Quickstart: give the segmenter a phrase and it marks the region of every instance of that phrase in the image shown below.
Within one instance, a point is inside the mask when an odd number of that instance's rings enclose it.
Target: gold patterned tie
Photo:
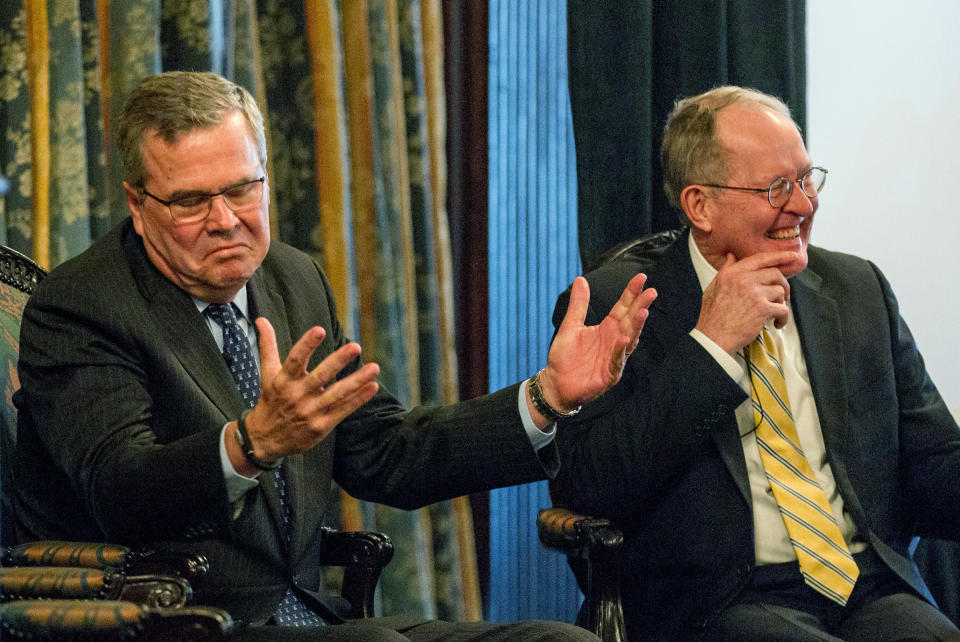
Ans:
[[[785,382],[776,347],[765,328],[759,337],[748,346],[749,365],[752,381],[752,396],[758,448],[766,474],[800,564],[801,572],[807,585],[840,605],[845,605],[857,580],[859,570],[848,549],[828,501],[803,453],[790,408]]]

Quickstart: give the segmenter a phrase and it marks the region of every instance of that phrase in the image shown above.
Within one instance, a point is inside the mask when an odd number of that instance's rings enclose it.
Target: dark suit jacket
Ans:
[[[577,509],[616,518],[625,528],[629,548],[623,588],[629,639],[673,639],[693,633],[739,593],[755,566],[751,503],[745,461],[733,410],[748,396],[689,334],[698,319],[702,293],[689,256],[686,232],[661,255],[652,259],[628,253],[587,275],[592,293],[588,322],[596,322],[614,302],[630,277],[643,270],[659,293],[634,354],[628,360],[622,381],[557,432],[564,468],[552,485],[555,500],[571,502]],[[930,597],[907,549],[916,534],[957,538],[960,528],[960,432],[929,377],[887,281],[875,266],[859,258],[810,247],[808,268],[791,279],[791,300],[832,469],[847,509],[861,534],[891,568],[921,594]],[[558,301],[555,322],[567,307],[567,293]]]
[[[555,445],[534,452],[519,419],[516,386],[483,398],[440,409],[404,410],[388,392],[381,391],[311,451],[286,458],[283,465],[292,511],[292,545],[287,550],[281,530],[275,489],[264,474],[259,487],[245,494],[242,515],[233,521],[219,458],[219,439],[223,425],[245,409],[222,355],[190,297],[153,267],[128,219],[78,257],[50,273],[30,299],[24,314],[21,339],[18,445],[18,520],[21,537],[101,540],[202,553],[209,557],[214,576],[197,588],[197,602],[225,607],[236,619],[257,622],[268,618],[290,581],[307,592],[319,588],[317,553],[333,480],[357,498],[409,508],[476,491],[541,479],[558,468]],[[254,316],[266,316],[276,330],[281,359],[308,328],[318,324],[329,331],[310,367],[347,341],[336,318],[330,287],[321,269],[307,255],[276,241],[247,286]]]

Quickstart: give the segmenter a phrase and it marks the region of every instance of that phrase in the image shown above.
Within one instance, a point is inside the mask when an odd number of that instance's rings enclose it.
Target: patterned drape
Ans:
[[[245,85],[258,100],[266,117],[272,196],[271,224],[276,237],[316,257],[324,265],[336,290],[342,324],[364,347],[365,356],[382,365],[381,382],[405,403],[448,403],[456,399],[456,366],[453,348],[449,245],[445,207],[443,42],[440,0],[3,0],[0,7],[0,172],[9,178],[10,193],[0,198],[0,240],[51,268],[82,251],[127,214],[117,156],[110,146],[109,126],[126,94],[143,76],[163,70],[213,70]],[[465,497],[415,512],[363,505],[344,495],[340,526],[383,530],[394,538],[398,550],[382,581],[382,611],[455,619],[480,619],[472,522]]]

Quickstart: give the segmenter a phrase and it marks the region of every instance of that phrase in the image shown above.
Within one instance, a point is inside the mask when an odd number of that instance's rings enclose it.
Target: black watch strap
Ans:
[[[246,459],[260,470],[267,471],[275,470],[280,467],[283,460],[269,461],[258,458],[254,453],[254,449],[248,434],[245,422],[246,418],[252,409],[246,409],[240,416],[238,420],[238,427],[235,433],[236,439]]]
[[[531,401],[538,412],[550,421],[553,422],[576,415],[581,410],[580,406],[570,411],[562,412],[554,408],[548,403],[544,397],[540,383],[540,377],[543,371],[541,370],[528,380],[528,387]]]

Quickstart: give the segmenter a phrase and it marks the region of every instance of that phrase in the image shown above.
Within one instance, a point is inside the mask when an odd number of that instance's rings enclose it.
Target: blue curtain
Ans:
[[[544,365],[553,329],[550,321],[555,300],[579,272],[576,221],[576,187],[572,132],[567,89],[565,7],[563,0],[508,0],[490,5],[488,138],[489,142],[489,363],[491,391],[528,377]],[[563,556],[539,547],[535,524],[537,509],[550,505],[545,481],[540,483],[497,490],[490,493],[490,596],[487,618],[498,622],[535,617],[573,621],[581,598]]]

